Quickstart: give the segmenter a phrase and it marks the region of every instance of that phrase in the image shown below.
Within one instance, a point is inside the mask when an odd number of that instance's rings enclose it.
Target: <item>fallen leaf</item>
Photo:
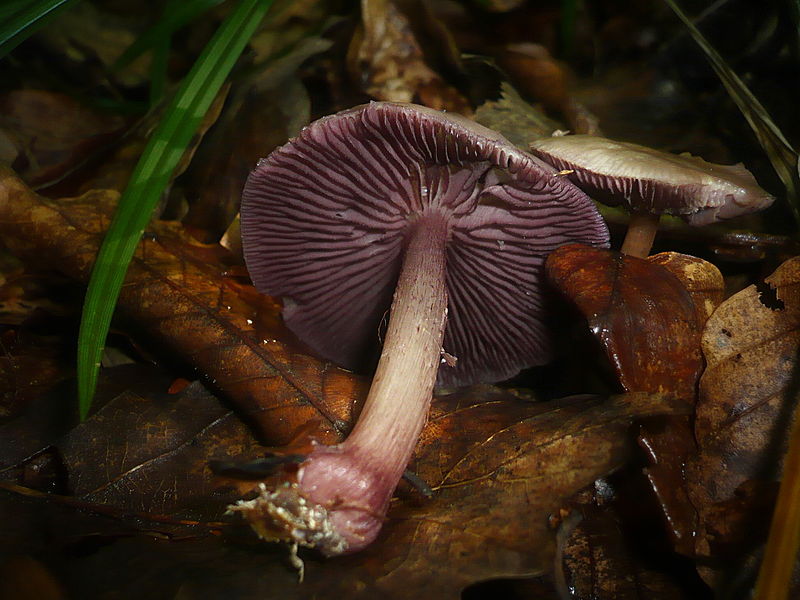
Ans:
[[[586,317],[590,328],[599,339],[623,387],[630,391],[647,391],[669,394],[682,399],[691,407],[695,401],[697,382],[703,365],[700,353],[700,333],[706,318],[723,297],[724,283],[717,268],[703,260],[675,253],[663,253],[644,260],[611,251],[574,245],[560,248],[547,261],[548,276],[577,306]],[[652,463],[645,471],[663,512],[667,528],[678,551],[692,555],[697,516],[687,494],[684,473],[685,461],[696,450],[689,419],[685,417],[671,417],[644,423],[640,429],[640,443]]]
[[[362,83],[365,92],[375,99],[396,102],[417,102],[436,109],[452,111],[467,115],[472,112],[468,102],[460,93],[447,83],[426,64],[424,55],[407,18],[398,8],[393,0],[361,0],[363,29],[360,35],[354,38],[350,54],[349,67],[354,80]]]
[[[686,462],[697,451],[691,417],[664,417],[646,421],[640,427],[638,440],[640,445],[645,451],[650,464],[643,470],[659,502],[664,521],[675,551],[688,556],[693,556],[697,524],[697,513],[688,496],[685,474]],[[708,318],[724,298],[725,284],[722,275],[716,266],[699,258],[673,252],[665,252],[648,257],[648,262],[660,265],[673,273],[684,285],[693,301],[698,325],[702,327]]]
[[[677,562],[670,552],[658,523],[651,518],[652,508],[642,497],[646,490],[642,489],[638,479],[629,470],[597,481],[595,485],[580,493],[570,504],[571,513],[563,519],[567,526],[563,545],[561,585],[562,596],[577,600],[611,600],[649,598],[673,600],[711,598],[709,593],[693,572],[693,566],[688,560],[680,567],[674,564],[673,571],[681,571],[681,584],[663,572],[663,564]]]
[[[342,370],[320,362],[304,354],[278,320],[279,305],[273,303],[267,318],[256,316],[256,310],[242,301],[236,281],[226,276],[226,266],[217,260],[208,261],[208,253],[216,252],[217,246],[207,247],[192,241],[174,224],[155,222],[137,250],[118,304],[121,314],[134,321],[156,345],[188,361],[208,383],[238,404],[240,415],[252,422],[266,442],[277,446],[291,440],[296,430],[312,420],[320,421],[319,437],[331,441],[338,438],[354,406],[365,390],[365,383]],[[87,281],[100,239],[118,194],[107,190],[90,192],[79,198],[54,202],[36,195],[8,170],[0,171],[0,231],[6,244],[16,253],[34,258],[38,264],[46,263],[76,280]]]
[[[683,283],[670,271],[655,262],[624,255],[614,251],[573,244],[559,248],[551,254],[546,264],[548,277],[579,309],[587,319],[590,329],[600,341],[625,390],[669,394],[692,403],[695,396],[695,387],[702,368],[699,341],[701,327],[697,320],[694,302]]]
[[[475,112],[474,120],[490,129],[497,131],[522,150],[527,152],[532,141],[539,138],[550,136],[552,132],[559,128],[557,123],[548,117],[540,110],[526,102],[508,82],[502,82],[501,87],[501,97],[496,100],[489,100],[479,106]]]
[[[14,140],[18,156],[12,165],[28,184],[36,188],[51,184],[91,158],[98,159],[121,134],[126,124],[121,117],[101,113],[84,106],[65,94],[40,90],[23,89],[9,92],[0,96],[0,127],[8,138]]]
[[[535,403],[515,399],[499,389],[483,385],[437,400],[412,467],[435,489],[430,501],[405,487],[399,490],[379,541],[360,554],[324,560],[304,551],[307,579],[299,586],[285,547],[260,543],[256,552],[251,539],[236,538],[229,528],[224,546],[206,537],[173,542],[140,536],[125,540],[117,533],[114,544],[102,544],[89,553],[63,552],[59,572],[66,575],[67,592],[76,597],[104,597],[112,590],[124,589],[132,597],[170,597],[195,598],[223,597],[248,598],[407,598],[409,593],[439,598],[458,598],[464,586],[489,578],[531,575],[551,570],[554,558],[554,534],[549,518],[577,490],[626,461],[632,442],[625,434],[632,420],[656,413],[682,410],[681,406],[650,395],[630,395],[606,401],[596,397],[579,397],[548,403]],[[95,440],[90,455],[108,448],[114,450],[105,461],[111,472],[87,475],[100,481],[119,482],[116,498],[120,501],[137,470],[149,470],[148,455],[156,454],[168,460],[181,436],[168,441],[168,435],[151,450],[129,446],[126,441]],[[79,520],[72,526],[61,510],[60,527],[68,529],[75,545],[82,528],[86,535],[109,527]],[[148,501],[146,485],[128,505],[135,509],[142,501],[161,507],[160,493]],[[166,479],[153,470],[152,484],[163,480],[162,493],[171,493],[171,481],[182,476],[181,470]],[[131,441],[149,433],[144,423],[140,431],[127,434]],[[122,404],[132,416],[130,398],[122,398]],[[161,414],[178,416],[177,406]],[[126,458],[125,449],[138,455],[133,461]],[[201,457],[208,449],[200,447],[193,451]],[[88,429],[75,435],[87,440]],[[11,524],[0,522],[0,529],[13,528]],[[9,495],[0,489],[0,502]],[[138,516],[147,533],[147,522]],[[119,569],[122,563],[136,568]],[[132,467],[145,458],[140,469]]]
[[[725,581],[731,574],[725,570],[741,568],[741,562],[764,541],[770,510],[764,507],[764,498],[772,498],[786,448],[789,426],[797,400],[797,359],[800,346],[800,258],[793,258],[784,263],[761,284],[751,285],[724,302],[708,320],[701,340],[707,366],[700,383],[700,393],[695,422],[695,431],[700,453],[689,462],[687,470],[690,496],[699,513],[701,523],[695,544],[698,554],[705,557],[728,556],[728,565],[716,563],[702,572],[711,582]]]
[[[167,515],[177,518],[210,521],[220,521],[228,505],[238,497],[238,490],[231,489],[227,495],[208,467],[209,460],[233,457],[258,456],[261,450],[251,433],[237,417],[196,382],[179,395],[149,393],[146,397],[126,390],[54,444],[69,475],[69,487],[74,495],[84,501],[111,506],[121,511]]]
[[[696,308],[697,321],[702,328],[709,317],[723,301],[725,294],[725,282],[718,268],[714,265],[702,259],[692,256],[675,252],[665,252],[647,257],[648,262],[660,265],[674,274],[684,285],[692,299]]]

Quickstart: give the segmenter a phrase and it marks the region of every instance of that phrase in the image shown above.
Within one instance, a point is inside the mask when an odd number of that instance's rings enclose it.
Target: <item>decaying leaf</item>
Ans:
[[[594,486],[581,492],[569,506],[579,516],[563,545],[563,572],[559,573],[561,595],[577,600],[607,600],[649,598],[668,600],[702,599],[706,597],[696,579],[692,579],[692,565],[687,561],[682,586],[664,573],[659,562],[653,556],[663,557],[663,536],[658,527],[648,516],[649,503],[642,501],[641,494],[646,490],[620,488],[616,476],[596,481]],[[639,534],[633,547],[625,532],[636,528]],[[620,481],[632,481],[628,478]]]
[[[38,187],[51,183],[66,175],[69,171],[99,152],[106,151],[110,145],[121,133],[126,124],[124,119],[94,111],[82,105],[67,95],[47,91],[23,89],[9,92],[0,97],[0,126],[7,139],[13,140],[17,151],[17,156],[12,165],[31,186]]]
[[[471,110],[466,100],[427,65],[421,48],[415,37],[407,17],[397,7],[393,0],[361,0],[363,32],[352,41],[349,66],[355,80],[361,82],[365,91],[375,99],[396,102],[416,102],[438,109],[444,109],[469,115]]]
[[[193,242],[174,225],[155,222],[135,255],[118,305],[122,314],[138,323],[155,343],[184,357],[211,385],[239,403],[240,414],[251,421],[267,442],[277,445],[288,442],[297,430],[313,419],[320,421],[320,437],[329,440],[337,439],[342,420],[346,420],[364,388],[361,380],[309,357],[287,340],[293,339],[277,321],[278,305],[262,305],[269,314],[257,315],[253,306],[244,306],[235,280],[226,276],[226,267],[217,260],[209,260],[214,250]],[[90,192],[77,199],[52,202],[34,194],[8,170],[0,172],[0,234],[15,253],[32,256],[78,280],[87,281],[101,234],[107,226],[117,193],[106,191]]]
[[[696,386],[702,367],[699,341],[703,323],[722,297],[724,285],[718,269],[706,261],[675,253],[659,254],[644,260],[610,251],[579,246],[566,246],[553,253],[547,263],[548,275],[579,308],[589,321],[589,326],[601,342],[624,388],[631,391],[648,391],[670,394],[692,405],[696,395]],[[692,554],[697,516],[686,492],[684,466],[688,456],[696,450],[689,419],[682,417],[674,417],[644,424],[641,429],[640,442],[652,463],[645,471],[664,514],[667,527],[677,551]]]
[[[356,555],[324,560],[305,552],[306,580],[300,587],[288,562],[288,548],[267,545],[255,553],[250,541],[232,536],[222,548],[204,539],[182,541],[179,553],[165,541],[157,545],[144,539],[118,542],[86,556],[65,556],[70,573],[85,573],[90,567],[105,573],[114,562],[135,560],[137,568],[118,572],[113,582],[101,577],[74,577],[67,589],[77,597],[92,597],[109,589],[135,590],[144,597],[173,597],[179,588],[183,598],[209,598],[210,590],[226,589],[227,597],[246,598],[406,598],[410,589],[439,598],[458,598],[464,586],[489,578],[528,575],[549,571],[553,565],[555,532],[549,520],[573,493],[626,461],[632,443],[625,433],[633,419],[682,409],[659,396],[633,395],[607,400],[595,397],[577,397],[549,403],[534,403],[513,398],[495,387],[475,387],[436,401],[412,467],[434,490],[430,500],[407,487],[401,487],[389,513],[389,520],[375,545]],[[175,421],[196,396],[191,393],[171,406],[159,401],[145,410],[162,417],[143,419],[139,431],[126,431],[118,441],[90,436],[93,428],[77,429],[61,443],[71,472],[85,499],[113,501],[130,510],[173,510],[177,501],[190,501],[187,516],[213,516],[215,503],[198,468],[202,456],[214,445],[191,446],[207,432],[191,435],[192,426]],[[95,417],[95,425],[111,430],[132,418],[148,405],[125,394],[110,404],[107,423],[101,410]],[[213,415],[213,399],[200,400],[201,415],[190,423],[210,422],[212,430],[219,422]],[[73,538],[96,530],[87,523],[68,526]],[[82,467],[102,454],[108,467],[93,472]],[[229,436],[225,433],[215,446],[228,448]],[[154,438],[146,446],[135,442],[144,436]],[[133,498],[125,499],[125,491],[133,488]],[[171,464],[171,469],[158,469],[158,463]],[[188,464],[180,454],[195,456]],[[182,478],[202,480],[188,484]],[[156,521],[149,528],[162,529]]]
[[[501,97],[496,100],[490,100],[479,106],[475,112],[474,120],[483,125],[500,133],[518,147],[527,152],[531,141],[539,138],[549,136],[559,128],[558,124],[547,116],[540,110],[526,102],[509,83],[503,82],[501,88]]]
[[[547,262],[548,277],[586,316],[590,328],[599,339],[625,390],[668,394],[690,401],[694,399],[696,383],[702,367],[699,344],[700,330],[693,300],[683,283],[671,272],[658,264],[608,250],[578,245],[567,245],[553,252]]]
[[[748,287],[725,301],[707,322],[702,341],[707,367],[700,382],[700,394],[695,423],[695,432],[700,450],[698,456],[689,462],[687,473],[692,500],[700,516],[700,528],[696,541],[698,555],[720,559],[726,556],[743,557],[763,542],[769,517],[769,503],[776,489],[774,482],[779,475],[790,424],[797,403],[798,355],[800,348],[800,259],[793,258],[783,264],[761,284]],[[727,576],[705,570],[705,575],[711,580]],[[728,568],[742,568],[739,564],[728,562]],[[713,564],[714,568],[723,569],[723,564]]]

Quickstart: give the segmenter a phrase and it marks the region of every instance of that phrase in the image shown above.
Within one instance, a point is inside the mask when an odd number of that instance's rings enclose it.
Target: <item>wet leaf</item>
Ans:
[[[182,598],[214,598],[224,590],[227,598],[406,598],[411,589],[438,598],[458,598],[462,587],[485,578],[536,574],[551,570],[554,557],[554,533],[549,519],[575,491],[627,460],[631,442],[625,434],[632,419],[681,408],[658,397],[637,394],[606,401],[595,397],[578,397],[546,404],[518,400],[497,389],[485,385],[437,400],[412,467],[434,487],[434,497],[427,501],[405,486],[399,490],[379,540],[362,554],[325,560],[305,552],[306,581],[298,587],[296,575],[288,565],[288,549],[231,536],[223,547],[206,538],[177,544],[140,537],[100,547],[88,554],[67,554],[63,571],[72,574],[68,591],[78,597],[106,597],[110,590],[124,589],[134,597],[174,597],[179,588]],[[156,404],[145,409],[168,418],[142,421],[139,432],[130,432],[120,440],[90,439],[89,421],[76,430],[74,439],[89,442],[87,463],[97,451],[112,450],[104,462],[110,470],[88,475],[91,488],[105,480],[119,490],[114,497],[131,508],[163,507],[164,498],[173,492],[174,481],[184,478],[181,459],[172,463],[180,470],[166,475],[151,467],[151,461],[166,460],[188,444],[175,444],[194,427],[175,423],[179,408]],[[111,406],[110,422],[96,421],[96,425],[116,430],[117,409],[129,414],[117,426],[134,417],[137,400],[121,396],[119,408]],[[151,449],[131,445],[139,436],[156,434]],[[208,453],[208,446],[188,450],[198,457]],[[123,494],[135,484],[133,500],[127,501]],[[75,451],[66,453],[75,471]],[[137,565],[135,569],[119,569],[120,564]],[[205,416],[189,419],[196,424],[206,420]],[[151,485],[163,483],[154,495]],[[159,431],[156,423],[171,425]],[[69,527],[74,538],[80,529]],[[194,467],[185,471],[196,477]]]
[[[190,362],[209,383],[237,403],[242,416],[250,420],[267,442],[276,446],[291,441],[295,431],[311,420],[322,420],[319,436],[331,440],[336,438],[343,419],[348,419],[354,404],[365,388],[363,381],[305,355],[278,321],[279,305],[262,303],[262,315],[251,305],[245,305],[238,292],[242,286],[226,275],[227,268],[215,255],[217,246],[207,247],[192,241],[175,225],[155,222],[136,252],[119,302],[120,313],[137,324],[162,351],[170,351]],[[45,262],[76,280],[87,280],[98,244],[117,194],[109,191],[90,192],[77,199],[52,202],[34,194],[7,170],[0,173],[0,229],[5,242],[17,253],[35,258],[40,264]]]
[[[718,269],[706,261],[677,253],[663,253],[644,260],[610,251],[569,245],[554,252],[547,263],[548,274],[586,316],[590,327],[601,342],[624,388],[633,391],[658,391],[683,399],[690,407],[694,401],[696,384],[702,368],[699,341],[702,324],[722,298],[724,283]],[[649,421],[641,426],[639,440],[651,463],[645,471],[657,498],[676,549],[690,555],[693,551],[696,515],[687,493],[684,478],[684,466],[688,456],[695,452],[695,444],[689,420],[685,417],[672,417]]]
[[[710,598],[710,593],[693,573],[693,565],[687,560],[682,565],[674,564],[672,569],[682,572],[681,585],[662,571],[664,563],[677,563],[664,542],[660,524],[649,517],[651,507],[646,500],[646,490],[636,485],[638,481],[632,472],[627,471],[597,481],[595,485],[580,493],[570,505],[571,513],[563,520],[567,526],[564,532],[563,554],[562,596],[577,600],[613,600],[651,598],[674,600]],[[631,536],[629,532],[635,529],[639,535]]]
[[[150,393],[145,397],[132,392],[124,392],[97,411],[91,419],[80,424],[55,444],[69,474],[69,485],[74,495],[84,501],[107,505],[123,511],[169,515],[177,518],[216,521],[221,518],[228,504],[238,497],[234,489],[226,496],[208,466],[209,460],[231,457],[258,456],[259,448],[251,433],[240,420],[199,384],[195,383],[178,396]]]
[[[694,399],[696,383],[702,367],[699,344],[701,327],[697,320],[695,305],[685,286],[673,273],[653,261],[639,259],[609,250],[569,244],[553,252],[547,262],[548,277],[579,309],[587,319],[591,330],[600,341],[625,390],[668,394],[690,401]]]
[[[707,367],[700,382],[700,394],[695,423],[695,432],[700,452],[688,465],[689,492],[700,516],[700,528],[696,542],[697,552],[704,557],[726,555],[740,561],[763,541],[769,516],[768,506],[775,492],[774,482],[779,475],[792,415],[797,402],[798,352],[800,346],[800,259],[793,258],[783,264],[761,284],[750,286],[725,301],[707,322],[702,341]],[[711,580],[721,575],[705,572]]]

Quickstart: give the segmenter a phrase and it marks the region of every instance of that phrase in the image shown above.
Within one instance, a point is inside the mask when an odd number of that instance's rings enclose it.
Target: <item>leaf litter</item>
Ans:
[[[688,123],[664,125],[674,107],[656,110],[652,101],[684,102],[655,72],[621,61],[628,87],[618,86],[620,71],[607,73],[605,90],[575,95],[570,86],[584,74],[571,72],[545,34],[532,52],[525,33],[552,31],[552,16],[526,6],[492,4],[491,10],[408,2],[371,2],[362,15],[288,9],[253,42],[252,51],[280,71],[238,78],[210,115],[161,214],[184,222],[152,221],[137,252],[115,322],[127,361],[161,363],[143,372],[136,364],[106,369],[104,401],[88,421],[78,426],[65,404],[70,380],[69,352],[46,350],[69,345],[68,327],[39,338],[20,336],[53,310],[62,321],[76,312],[45,300],[35,314],[26,311],[31,276],[18,268],[2,285],[12,316],[2,321],[3,394],[12,399],[2,421],[0,511],[16,515],[4,520],[2,565],[23,565],[33,580],[84,597],[107,597],[112,589],[128,597],[407,597],[409,589],[452,598],[504,589],[521,598],[526,584],[497,578],[536,577],[542,597],[697,597],[752,583],[779,480],[796,365],[794,263],[789,261],[761,284],[746,287],[796,249],[789,236],[775,235],[756,218],[745,232],[719,228],[699,235],[667,224],[669,244],[694,251],[724,268],[725,278],[707,261],[675,253],[655,255],[640,264],[603,251],[583,267],[571,261],[555,276],[603,335],[604,349],[588,355],[599,365],[604,352],[616,370],[600,384],[587,366],[577,367],[592,395],[541,401],[535,391],[545,369],[501,387],[481,386],[438,396],[409,469],[434,492],[430,499],[407,482],[398,488],[382,538],[364,554],[326,561],[301,550],[307,581],[298,587],[285,548],[260,544],[242,524],[221,514],[229,503],[253,490],[255,482],[213,473],[208,461],[241,462],[344,436],[366,392],[366,379],[318,361],[281,325],[279,301],[255,295],[239,258],[214,243],[235,218],[237,193],[251,162],[295,133],[307,119],[367,100],[395,96],[471,115],[508,135],[521,147],[565,120],[573,130],[635,131],[636,141],[678,139],[726,153],[717,138]],[[42,133],[27,137],[7,118],[0,126],[0,157],[18,170],[0,174],[0,229],[4,245],[28,265],[59,271],[74,281],[86,282],[97,247],[121,189],[159,113],[137,122],[84,112],[68,98],[28,85],[2,90],[25,113],[38,93],[75,128],[74,139],[30,118]],[[126,46],[101,37],[86,46],[43,34],[38,48],[70,46],[74,73],[97,60],[108,65]],[[611,32],[654,27],[638,11],[607,19],[601,34],[607,60],[624,45]],[[123,97],[144,80],[146,61],[96,87]],[[505,74],[459,57],[459,48],[503,59],[516,52]],[[624,52],[649,52],[648,42],[632,34]],[[645,551],[629,549],[645,532],[655,540]],[[231,138],[244,143],[225,149],[220,177],[215,157]],[[203,42],[178,38],[175,55]],[[57,182],[43,198],[27,186]],[[578,39],[572,66],[588,60]],[[121,20],[123,29],[142,30],[140,20]],[[746,288],[722,303],[726,289]],[[604,103],[599,121],[589,112]],[[532,81],[538,69],[551,79]]]

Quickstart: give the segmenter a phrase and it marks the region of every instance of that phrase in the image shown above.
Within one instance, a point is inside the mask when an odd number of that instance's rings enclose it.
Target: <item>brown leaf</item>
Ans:
[[[471,109],[466,99],[447,83],[426,64],[424,55],[406,16],[399,10],[393,0],[362,0],[363,33],[354,39],[350,53],[349,66],[355,80],[363,83],[365,91],[375,99],[396,102],[417,102],[436,109],[442,109],[470,115]]]
[[[718,268],[714,265],[702,259],[688,255],[675,252],[664,252],[648,257],[647,261],[657,264],[669,270],[683,283],[690,295],[696,308],[697,320],[701,327],[722,302],[725,295],[725,282]]]
[[[118,138],[126,124],[122,118],[96,112],[80,104],[70,97],[63,94],[37,90],[17,90],[0,95],[0,127],[8,138],[14,140],[18,156],[12,165],[31,186],[40,187],[59,179],[98,152],[106,151],[113,141]]]
[[[600,340],[624,388],[635,391],[656,391],[682,398],[690,405],[694,402],[696,383],[702,367],[699,340],[702,324],[722,297],[723,285],[721,274],[714,266],[703,260],[675,253],[663,253],[644,260],[610,251],[579,246],[566,246],[553,253],[547,263],[548,275],[588,319],[590,328]],[[697,517],[687,495],[684,474],[685,460],[696,450],[688,417],[671,417],[644,423],[640,429],[640,443],[647,453],[651,463],[646,474],[659,501],[673,542],[678,551],[692,554]]]
[[[670,559],[669,553],[662,548],[662,534],[650,517],[650,507],[642,497],[644,490],[637,486],[635,475],[627,470],[596,482],[594,486],[580,493],[570,505],[572,513],[563,520],[567,525],[563,547],[563,561],[562,590],[573,600],[617,600],[649,598],[668,600],[699,599],[707,596],[691,577],[692,565],[686,561],[682,580],[683,586],[679,586],[674,578],[664,572],[664,566]]]
[[[700,449],[698,456],[689,463],[687,472],[691,497],[700,515],[701,526],[697,539],[697,552],[704,556],[719,554],[721,547],[741,559],[764,539],[769,511],[760,510],[764,497],[771,498],[785,451],[789,425],[796,403],[798,352],[800,348],[800,258],[793,258],[783,264],[761,284],[750,286],[726,300],[708,320],[702,341],[707,366],[700,383],[700,394],[695,423],[695,433]]]
[[[501,88],[502,94],[498,100],[490,100],[480,105],[475,112],[474,120],[483,125],[500,133],[518,147],[527,152],[532,141],[539,138],[550,136],[552,132],[559,128],[557,123],[551,119],[541,110],[527,103],[509,83],[503,82]]]
[[[348,419],[354,404],[365,389],[362,380],[307,356],[285,341],[293,339],[277,322],[278,305],[271,306],[272,318],[259,325],[252,307],[243,306],[236,282],[225,276],[225,267],[218,262],[206,262],[202,253],[210,248],[192,242],[173,225],[155,222],[134,256],[119,302],[120,312],[137,323],[159,347],[186,358],[214,387],[239,404],[240,414],[252,421],[268,444],[286,444],[308,421],[322,419],[320,437],[330,440],[337,439],[342,419]],[[8,170],[0,171],[0,234],[13,252],[30,256],[40,264],[45,262],[77,280],[87,281],[102,232],[106,229],[117,194],[109,191],[92,191],[77,199],[52,202],[34,194]]]
[[[216,597],[211,590],[225,590],[225,598],[405,598],[409,597],[458,598],[464,586],[491,577],[531,575],[552,569],[555,536],[548,519],[577,490],[625,461],[631,446],[625,432],[634,418],[677,409],[659,397],[636,395],[604,401],[595,397],[572,398],[546,404],[518,400],[495,388],[483,386],[437,400],[413,467],[435,490],[429,501],[403,487],[391,507],[388,521],[377,542],[362,553],[322,561],[309,552],[302,555],[306,562],[306,582],[298,586],[295,573],[288,566],[288,549],[262,543],[258,552],[231,537],[223,547],[207,539],[156,543],[141,538],[102,546],[85,558],[66,552],[64,572],[77,573],[67,591],[76,597],[102,597],[112,589],[136,590],[135,597],[174,597],[180,588],[182,599]],[[166,478],[149,464],[156,456],[168,460],[183,435],[172,436],[184,427],[169,417],[163,441],[157,437],[158,426],[143,421],[140,432],[128,432],[126,441],[94,441],[88,448],[87,463],[108,447],[114,450],[103,462],[111,470],[88,476],[117,486],[117,500],[133,485],[145,485],[128,504],[135,508],[141,501],[158,508],[182,472],[172,473]],[[155,435],[152,450],[131,445],[140,436]],[[139,401],[123,397],[121,406],[132,416]],[[116,430],[114,408],[109,423],[96,422],[94,426]],[[68,455],[75,469],[81,449],[77,445]],[[146,497],[160,481],[163,485],[151,501]],[[160,414],[179,416],[177,405]],[[135,479],[138,469],[156,476]],[[76,439],[90,440],[88,426]],[[98,577],[86,577],[91,570],[103,574]],[[195,452],[199,458],[208,450],[202,447]],[[124,450],[137,455],[129,461]],[[137,569],[122,567],[134,563]],[[0,522],[0,530],[10,526]]]
[[[548,277],[579,309],[586,316],[590,328],[599,339],[625,390],[668,394],[690,401],[694,399],[696,383],[702,367],[699,345],[700,326],[697,321],[694,302],[681,281],[668,270],[654,262],[620,254],[613,251],[579,245],[567,245],[551,253],[546,265]]]
[[[686,460],[697,451],[690,417],[665,417],[647,421],[640,426],[639,443],[647,454],[650,464],[644,471],[659,502],[672,543],[677,552],[690,556],[694,555],[694,547],[697,528],[697,514],[688,496],[685,475]],[[660,265],[669,270],[683,283],[692,299],[696,310],[697,323],[702,326],[724,298],[724,281],[720,272],[714,265],[698,258],[673,252],[665,252],[647,258],[649,262]]]
[[[209,460],[259,455],[259,447],[251,433],[240,420],[199,384],[195,383],[177,396],[151,392],[145,397],[130,391],[124,392],[105,405],[88,420],[80,424],[55,444],[69,473],[69,487],[74,495],[84,501],[108,505],[123,511],[169,515],[177,518],[216,521],[222,518],[228,504],[236,500],[238,490],[225,495],[208,467]]]

